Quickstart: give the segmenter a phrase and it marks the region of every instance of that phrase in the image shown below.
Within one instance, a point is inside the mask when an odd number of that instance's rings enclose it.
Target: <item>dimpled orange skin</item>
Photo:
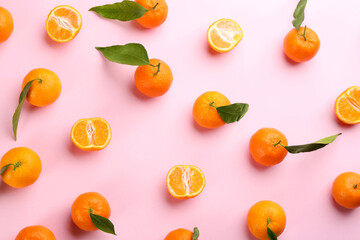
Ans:
[[[94,231],[98,230],[92,222],[90,215],[90,209],[92,209],[92,213],[99,215],[106,218],[110,217],[111,210],[108,201],[103,196],[98,193],[94,192],[90,192],[79,195],[72,205],[71,213],[72,219],[76,226],[85,231]]]
[[[193,232],[189,231],[190,230],[180,228],[170,232],[165,238],[164,240],[192,240]]]
[[[304,62],[309,60],[313,58],[317,53],[320,47],[320,41],[317,35],[314,31],[307,27],[305,35],[307,39],[306,42],[303,36],[299,35],[304,33],[304,27],[299,27],[299,34],[295,28],[290,31],[286,36],[284,40],[283,47],[284,45],[284,51],[287,57],[296,62]]]
[[[271,166],[280,163],[285,158],[287,154],[287,150],[283,147],[279,145],[275,147],[273,145],[281,140],[281,144],[287,147],[288,143],[284,134],[276,129],[272,128],[262,128],[255,133],[251,138],[249,144],[249,150],[252,157],[256,162],[262,165],[267,166]]]
[[[32,184],[37,180],[40,175],[42,168],[41,162],[39,156],[32,150],[28,148],[22,147],[17,147],[19,148],[14,148],[9,151],[2,157],[0,165],[0,169],[5,166],[9,164],[15,164],[20,163],[18,167],[14,170],[14,166],[9,166],[5,172],[1,176],[3,181],[10,186],[16,188],[23,188],[28,186]]]
[[[272,201],[260,201],[251,207],[248,213],[247,217],[247,221],[248,227],[251,233],[257,238],[261,240],[269,240],[267,233],[267,226],[278,236],[284,231],[286,224],[286,216],[284,211],[282,207],[278,204]],[[270,223],[267,225],[269,219]]]
[[[214,91],[208,91],[199,96],[196,100],[193,107],[193,115],[194,119],[199,125],[203,127],[212,129],[213,128],[217,128],[223,126],[225,123],[221,118],[217,111],[215,107],[224,106],[231,104],[228,98],[222,94],[218,92]],[[211,103],[213,103],[214,107],[210,106]]]
[[[14,25],[13,19],[11,13],[6,9],[2,7],[0,7],[0,43],[1,43],[7,40],[11,35],[13,31]]]
[[[40,107],[46,106],[56,101],[60,95],[61,91],[61,83],[59,77],[55,73],[50,70],[42,68],[37,68],[29,72],[25,77],[22,84],[22,90],[28,82],[35,79],[40,79],[43,81],[36,80],[32,83],[27,95],[27,99],[29,103],[35,106]]]
[[[36,225],[37,226],[32,226],[26,227],[20,231],[15,239],[16,240],[56,240],[56,239],[52,231],[45,227],[44,226]]]
[[[135,80],[135,84],[138,90],[145,95],[149,97],[156,97],[164,95],[170,88],[172,84],[173,80],[173,76],[170,68],[165,62],[158,59],[150,59],[150,64],[157,66],[160,62],[160,71],[154,76],[157,71],[157,67],[149,66],[150,65],[139,66],[136,70],[134,78]]]
[[[352,172],[346,172],[341,174],[334,180],[332,188],[332,195],[335,201],[340,205],[344,207],[349,209],[353,209],[359,207],[360,207],[360,174],[359,174]]]
[[[139,24],[146,28],[154,28],[159,26],[164,23],[167,18],[168,10],[168,6],[165,0],[135,0],[135,2],[141,5],[147,9],[151,9],[152,8],[158,3],[158,4],[155,9],[156,10],[151,10],[146,13],[143,16],[136,20]]]

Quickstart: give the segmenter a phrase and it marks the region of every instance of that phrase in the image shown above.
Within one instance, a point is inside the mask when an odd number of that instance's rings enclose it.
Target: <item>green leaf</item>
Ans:
[[[267,228],[267,233],[269,240],[277,240],[277,237],[275,233],[268,227]]]
[[[196,240],[199,238],[200,232],[199,234],[199,230],[196,226],[193,230],[192,240]]]
[[[17,140],[17,129],[20,115],[23,104],[24,101],[27,95],[32,83],[37,80],[43,81],[40,79],[35,79],[28,82],[23,89],[19,97],[19,102],[18,106],[15,111],[12,118],[13,130],[15,140]]]
[[[108,219],[99,215],[94,214],[90,212],[90,216],[93,223],[98,229],[104,232],[109,233],[115,235],[116,235],[113,223]]]
[[[290,153],[296,154],[294,153],[309,152],[314,151],[324,147],[329,144],[333,142],[337,137],[341,135],[341,133],[321,139],[313,143],[301,145],[285,146],[283,147]]]
[[[13,164],[8,164],[4,166],[0,169],[0,175],[2,175],[8,168],[8,167],[12,165]]]
[[[148,10],[141,5],[133,1],[128,1],[124,0],[126,1],[118,2],[113,4],[109,4],[100,6],[92,7],[94,8],[89,9],[89,11],[93,11],[97,13],[103,17],[109,19],[115,19],[121,21],[129,21],[137,19],[143,16]]]
[[[130,44],[122,45],[117,45],[105,47],[96,47],[97,50],[101,51],[104,56],[104,57],[113,62],[129,65],[136,66],[149,65],[150,63],[148,55],[146,50],[143,45],[136,43],[128,43]]]
[[[233,104],[225,106],[217,107],[216,108],[216,109],[221,118],[227,123],[232,123],[238,121],[245,115],[249,108],[249,105],[245,103],[235,103]]]
[[[299,31],[299,29],[304,20],[305,17],[304,12],[307,2],[307,0],[300,0],[293,14],[294,20],[292,22],[293,26]]]

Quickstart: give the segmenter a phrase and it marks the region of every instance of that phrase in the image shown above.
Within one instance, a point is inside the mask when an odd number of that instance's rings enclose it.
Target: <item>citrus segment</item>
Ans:
[[[195,197],[201,193],[205,185],[205,178],[201,170],[194,166],[181,165],[177,165],[171,169],[168,173],[167,178],[167,186],[170,193],[173,197],[180,199],[191,198]]]
[[[222,52],[227,52],[231,50],[242,40],[243,34],[242,30],[238,23],[232,20],[228,19],[220,19],[211,25],[208,30],[207,34],[207,38],[210,45],[215,51]]]
[[[80,13],[75,9],[69,6],[59,6],[53,9],[48,16],[46,23],[46,29],[49,37],[58,42],[67,42],[71,40],[76,36],[80,29],[82,25],[82,19]]]
[[[338,118],[343,122],[347,124],[355,124],[360,123],[360,87],[354,86],[353,86],[344,91],[337,99],[335,105],[335,112]]]
[[[71,138],[75,145],[79,147],[80,149],[88,151],[101,150],[107,146],[111,138],[111,130],[110,126],[107,121],[101,118],[92,118],[90,119],[81,119],[76,122],[73,126],[71,132]]]

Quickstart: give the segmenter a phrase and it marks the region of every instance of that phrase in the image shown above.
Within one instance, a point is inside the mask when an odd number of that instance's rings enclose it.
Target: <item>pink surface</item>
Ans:
[[[159,28],[148,30],[141,28],[136,22],[124,23],[103,19],[88,10],[92,6],[115,2],[108,0],[88,1],[48,0],[19,0],[1,2],[13,15],[15,26],[14,32],[8,41],[0,45],[0,78],[2,83],[0,98],[0,155],[17,146],[30,147],[38,153],[43,163],[43,172],[35,184],[25,189],[13,189],[0,182],[0,240],[12,240],[22,228],[29,225],[42,224],[51,229],[59,240],[85,239],[90,240],[124,239],[151,240],[163,239],[169,231],[181,227],[191,229],[195,226],[199,227],[202,240],[237,239],[253,239],[246,226],[246,215],[249,208],[260,200],[272,200],[282,205],[287,215],[287,225],[280,239],[359,239],[360,210],[348,211],[336,205],[332,199],[330,191],[334,177],[345,171],[360,172],[358,139],[360,128],[343,126],[337,122],[333,109],[335,99],[345,88],[358,84],[360,54],[360,23],[358,19],[359,2],[355,0],[341,1],[309,1],[304,23],[317,32],[321,41],[320,51],[314,59],[304,64],[294,64],[287,61],[282,50],[282,39],[291,28],[292,14],[298,0],[279,1],[212,0],[182,1],[168,0],[169,14],[167,21]],[[107,61],[93,47],[128,43],[139,42],[145,45],[151,57],[165,60],[173,70],[174,81],[170,91],[162,97],[154,99],[145,98],[135,89],[133,78],[135,67],[118,65]],[[344,134],[325,149],[312,153],[287,156],[281,164],[268,168],[259,167],[251,159],[248,152],[248,142],[252,134],[261,127],[276,127],[286,135],[290,144],[306,143],[340,132]],[[19,125],[18,142],[14,142],[11,127],[11,118],[16,106],[23,78],[30,70],[39,67],[47,68],[57,73],[63,83],[63,90],[59,100],[49,107],[36,108],[25,102]],[[246,102],[250,104],[250,112],[239,122],[214,130],[206,130],[197,126],[192,119],[192,104],[198,96],[209,89],[224,93],[233,102]],[[96,191],[107,197],[112,209],[111,219],[115,225],[118,237],[99,232],[83,232],[74,226],[70,217],[70,207],[78,195],[88,191]],[[96,116],[106,118],[112,127],[113,136],[109,146],[101,152],[83,152],[74,147],[69,136],[71,126],[77,119]],[[167,171],[176,164],[192,164],[201,168],[208,182],[202,194],[193,199],[181,201],[172,198],[167,191],[165,181]],[[69,43],[57,44],[47,37],[44,26],[47,15],[53,7],[64,4],[72,5],[83,15],[83,26],[77,37]],[[206,30],[213,21],[223,17],[235,19],[241,26],[245,35],[242,41],[231,53],[215,54],[207,45]]]

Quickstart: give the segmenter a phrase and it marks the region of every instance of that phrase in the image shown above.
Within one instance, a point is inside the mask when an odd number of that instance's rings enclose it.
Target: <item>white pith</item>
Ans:
[[[87,135],[89,142],[90,146],[91,145],[93,144],[95,140],[95,136],[96,134],[94,125],[92,121],[87,121],[86,129]]]
[[[183,167],[182,170],[182,182],[183,182],[186,193],[185,193],[187,196],[190,195],[191,183],[191,179],[193,172],[189,167]]]
[[[60,28],[68,30],[72,32],[73,34],[76,30],[72,25],[68,19],[64,17],[60,17],[53,15],[52,14],[51,19],[53,19],[57,22],[58,28]]]

